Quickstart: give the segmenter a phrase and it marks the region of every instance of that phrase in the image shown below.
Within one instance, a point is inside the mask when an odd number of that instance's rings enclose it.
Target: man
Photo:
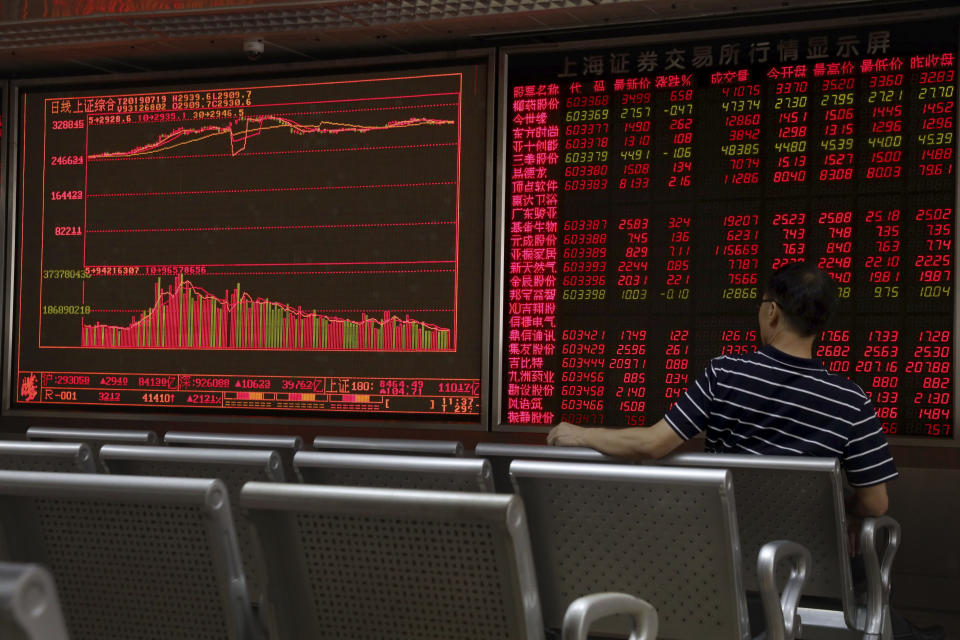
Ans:
[[[889,506],[885,483],[898,475],[871,401],[857,384],[827,371],[819,361],[813,359],[813,344],[838,304],[836,285],[826,273],[807,263],[792,263],[774,272],[759,304],[758,319],[762,348],[750,355],[716,357],[690,388],[657,424],[645,429],[613,429],[585,428],[566,423],[556,425],[546,439],[552,445],[590,447],[610,455],[628,458],[660,458],[705,429],[706,433],[705,450],[713,452],[838,457],[854,493],[847,507],[852,516],[883,516]]]
[[[683,396],[658,423],[647,429],[615,429],[583,428],[567,423],[557,424],[547,436],[550,445],[591,447],[609,455],[630,458],[660,458],[705,429],[705,448],[708,452],[838,457],[853,491],[846,508],[853,517],[881,516],[888,508],[886,483],[898,475],[871,401],[857,384],[827,371],[819,361],[812,359],[814,342],[838,305],[836,283],[825,273],[807,263],[792,263],[774,272],[759,303],[758,322],[762,347],[752,355],[716,357]],[[892,629],[895,640],[938,640],[945,637],[942,625],[919,628],[892,610]]]

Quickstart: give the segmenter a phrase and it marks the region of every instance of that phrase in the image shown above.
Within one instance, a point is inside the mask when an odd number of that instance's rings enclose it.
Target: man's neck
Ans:
[[[770,345],[785,354],[799,358],[810,359],[813,357],[813,345],[815,336],[800,336],[791,332],[784,332],[777,335],[770,341]]]

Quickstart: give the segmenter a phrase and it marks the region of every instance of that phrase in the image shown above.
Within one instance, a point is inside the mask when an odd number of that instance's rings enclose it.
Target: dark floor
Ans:
[[[942,625],[946,631],[948,640],[960,640],[960,612],[950,612],[918,610],[897,610],[906,618],[919,627],[924,627],[936,624]]]

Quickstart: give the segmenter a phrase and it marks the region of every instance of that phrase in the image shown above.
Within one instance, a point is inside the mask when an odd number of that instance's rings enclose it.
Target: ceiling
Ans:
[[[194,8],[145,12],[132,10],[138,7],[172,5],[173,0],[4,0],[6,20],[0,22],[0,74],[13,77],[129,72],[240,64],[261,64],[432,51],[445,48],[470,48],[536,41],[600,28],[634,32],[692,20],[718,20],[730,26],[774,12],[791,12],[791,18],[827,10],[849,13],[930,7],[934,2],[867,2],[863,0],[517,0],[339,0],[299,2],[252,0],[177,0],[177,4]],[[244,39],[263,37],[265,53],[256,61],[249,61],[243,51]],[[97,8],[120,10],[113,13],[97,12]],[[8,2],[21,3],[11,11]]]

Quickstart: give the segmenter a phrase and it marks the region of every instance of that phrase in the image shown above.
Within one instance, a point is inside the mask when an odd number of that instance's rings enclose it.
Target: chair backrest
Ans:
[[[48,571],[41,566],[33,564],[0,563],[0,637],[4,640],[69,640],[54,582]]]
[[[27,429],[26,434],[28,440],[46,440],[70,442],[83,442],[88,444],[95,450],[104,444],[131,444],[154,445],[159,443],[159,438],[155,432],[147,430],[93,429],[46,427],[32,426]]]
[[[293,457],[303,482],[316,484],[455,491],[494,492],[490,464],[487,460],[407,455],[391,455],[320,452],[299,452]]]
[[[313,448],[317,450],[330,451],[344,451],[360,453],[406,454],[444,456],[463,456],[463,444],[458,441],[404,439],[392,439],[341,437],[320,436],[315,438],[313,442]]]
[[[69,633],[74,640],[126,640],[145,637],[166,638],[185,637],[247,639],[260,637],[246,595],[246,587],[226,489],[220,480],[0,471],[0,522],[6,559],[15,562],[37,562],[49,568],[56,581]]]
[[[576,462],[613,463],[623,463],[623,461],[589,448],[573,447],[559,447],[543,445],[535,445],[488,443],[478,443],[474,450],[474,458],[484,458],[490,460],[493,474],[494,484],[497,492],[506,493],[513,493],[513,485],[510,479],[509,470],[510,463],[515,459],[535,459]]]
[[[261,450],[276,450],[280,456],[284,471],[288,479],[296,478],[293,462],[293,455],[303,448],[303,439],[298,436],[243,434],[201,433],[169,431],[164,436],[164,444],[176,446],[246,448]]]
[[[793,456],[766,456],[731,454],[678,454],[661,460],[659,464],[690,467],[730,469],[737,494],[737,510],[743,556],[749,560],[745,572],[745,585],[748,591],[757,591],[755,560],[761,545],[771,540],[788,539],[805,547],[811,552],[812,570],[804,589],[804,594],[839,599],[849,616],[848,623],[853,624],[855,604],[849,559],[841,470],[837,459]]]
[[[148,445],[154,445],[159,444],[159,439],[155,432],[147,430],[90,429],[47,427],[28,427],[26,434],[28,440],[37,441],[52,441],[85,443],[91,447],[98,469],[102,471],[99,460],[99,450],[105,444]]]
[[[521,499],[512,495],[304,485],[249,483],[242,490],[241,503],[247,508],[267,560],[271,618],[276,638],[376,639],[419,640],[424,638],[501,640],[543,639],[543,629],[529,539]]]
[[[678,640],[708,638],[742,640],[751,637],[743,586],[732,482],[727,471],[584,463],[575,465],[558,462],[516,460],[509,472],[526,505],[541,597],[547,627],[560,628],[566,608],[578,597],[595,592],[617,591],[643,598],[657,609],[661,636]],[[615,633],[621,629],[598,624],[598,630]]]
[[[26,442],[2,441],[0,445],[0,469],[18,471],[83,472],[91,473],[97,471],[96,461],[90,446],[84,443]]]
[[[114,474],[150,476],[200,478],[217,478],[224,483],[232,505],[231,511],[247,580],[247,587],[251,602],[257,602],[262,591],[262,562],[239,503],[239,496],[242,485],[249,481],[284,482],[284,475],[277,451],[239,450],[208,448],[153,447],[106,445],[101,450],[101,460],[107,471]]]

